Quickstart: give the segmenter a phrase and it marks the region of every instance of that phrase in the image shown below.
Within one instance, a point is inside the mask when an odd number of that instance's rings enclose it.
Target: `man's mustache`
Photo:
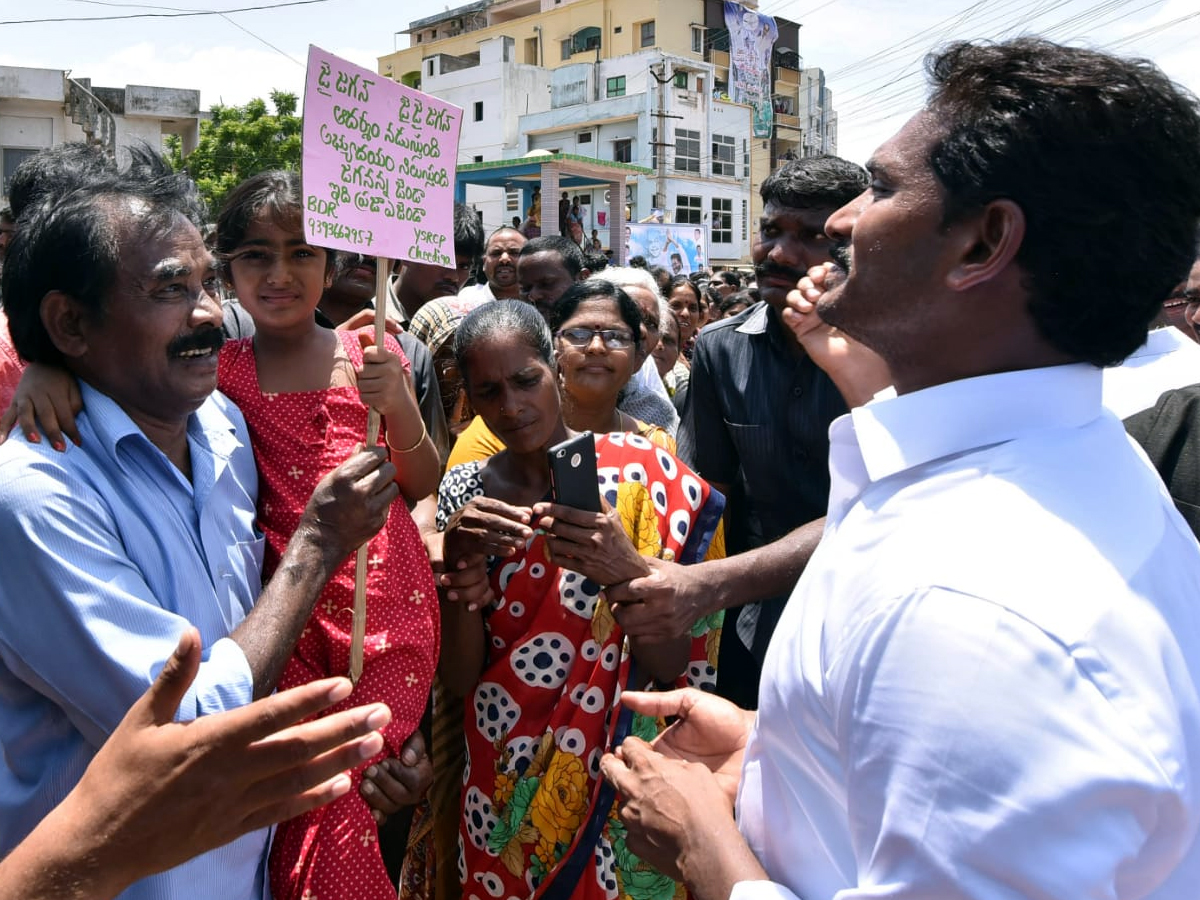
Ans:
[[[806,275],[806,271],[796,269],[791,267],[770,263],[765,263],[755,266],[755,272],[757,277],[761,279],[770,278],[783,278],[795,283]]]
[[[176,356],[189,351],[211,349],[214,353],[219,351],[226,339],[221,329],[213,327],[198,330],[186,335],[181,336],[172,341],[168,348],[168,355]]]

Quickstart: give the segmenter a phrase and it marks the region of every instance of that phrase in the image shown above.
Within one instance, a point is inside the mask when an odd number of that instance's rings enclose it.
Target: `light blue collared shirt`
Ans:
[[[30,444],[16,431],[0,449],[0,539],[4,560],[0,586],[0,855],[12,849],[75,785],[98,748],[162,668],[189,623],[200,631],[204,663],[178,711],[180,721],[239,707],[253,699],[252,673],[241,649],[228,636],[249,612],[259,593],[263,542],[254,524],[258,479],[244,420],[230,400],[215,392],[187,422],[193,481],[188,480],[110,398],[81,383],[86,410],[77,418],[82,445],[57,454],[45,442]],[[266,895],[264,864],[269,830],[261,830],[161,875],[141,881],[121,896],[129,900],[181,897],[257,898]]]

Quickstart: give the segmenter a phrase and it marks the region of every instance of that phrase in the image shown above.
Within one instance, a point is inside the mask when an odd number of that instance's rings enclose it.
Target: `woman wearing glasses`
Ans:
[[[624,711],[615,702],[620,691],[657,684],[712,683],[719,620],[698,622],[689,634],[659,644],[626,638],[603,588],[649,572],[646,555],[690,563],[720,554],[722,498],[671,454],[635,433],[624,415],[600,402],[632,369],[640,332],[639,309],[620,288],[598,281],[574,286],[557,304],[551,316],[555,337],[532,305],[500,300],[473,311],[459,326],[454,348],[472,406],[506,445],[504,452],[448,471],[439,493],[439,526],[445,530],[445,561],[448,569],[476,553],[487,553],[494,605],[483,611],[443,599],[443,647],[439,673],[446,687],[466,700],[462,720],[467,757],[461,797],[459,874],[467,894],[556,898],[671,897],[674,887],[631,855],[599,770],[599,757],[631,732],[650,740],[660,724]],[[547,449],[575,434],[563,419],[569,403],[572,424],[583,419],[596,432],[597,466],[606,513],[594,514],[550,504]],[[558,366],[575,387],[559,401]]]
[[[590,430],[596,433],[627,431],[641,436],[674,455],[676,450],[675,439],[665,428],[642,420],[618,408],[624,390],[645,360],[641,309],[622,289],[621,294],[629,303],[620,303],[604,283],[612,279],[601,277],[573,285],[551,308],[548,314],[555,337],[555,351],[559,358],[558,382],[562,396],[563,415],[567,425],[576,431]],[[466,462],[487,458],[505,447],[502,439],[489,428],[480,415],[461,431],[449,458],[448,469]],[[583,297],[602,300],[607,336],[594,342],[578,329],[587,327],[585,323],[574,321],[574,314]],[[574,338],[563,338],[569,330]]]

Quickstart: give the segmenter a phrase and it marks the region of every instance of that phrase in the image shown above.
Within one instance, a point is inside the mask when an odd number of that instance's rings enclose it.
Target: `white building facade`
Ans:
[[[652,50],[549,69],[518,62],[513,39],[499,36],[478,43],[478,52],[468,56],[430,55],[423,60],[420,89],[465,109],[458,159],[460,164],[518,158],[535,151],[550,151],[601,160],[629,163],[655,170],[628,185],[624,204],[627,217],[636,222],[660,211],[666,221],[692,225],[708,232],[710,264],[731,265],[748,259],[750,231],[750,111],[749,107],[713,97],[713,65]],[[486,231],[526,215],[518,192],[470,185],[466,201],[481,211]],[[583,189],[569,191],[570,199],[580,198],[586,235],[595,229],[605,249],[610,247],[610,197]],[[542,198],[541,222],[543,233],[558,233],[558,197]]]
[[[93,87],[87,79],[73,79],[63,70],[0,66],[0,206],[6,203],[8,180],[22,160],[39,151],[69,141],[95,142],[113,155],[118,148],[142,141],[158,149],[167,133],[180,136],[184,153],[193,150],[199,138],[200,91],[135,85],[120,88]]]

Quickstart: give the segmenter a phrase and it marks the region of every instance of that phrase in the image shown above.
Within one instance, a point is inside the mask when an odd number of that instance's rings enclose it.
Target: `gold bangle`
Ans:
[[[399,449],[391,445],[387,432],[385,430],[385,444],[391,452],[401,455],[405,455],[414,451],[426,440],[428,434],[423,418],[422,421],[422,433],[416,442],[410,447],[406,449]]]

